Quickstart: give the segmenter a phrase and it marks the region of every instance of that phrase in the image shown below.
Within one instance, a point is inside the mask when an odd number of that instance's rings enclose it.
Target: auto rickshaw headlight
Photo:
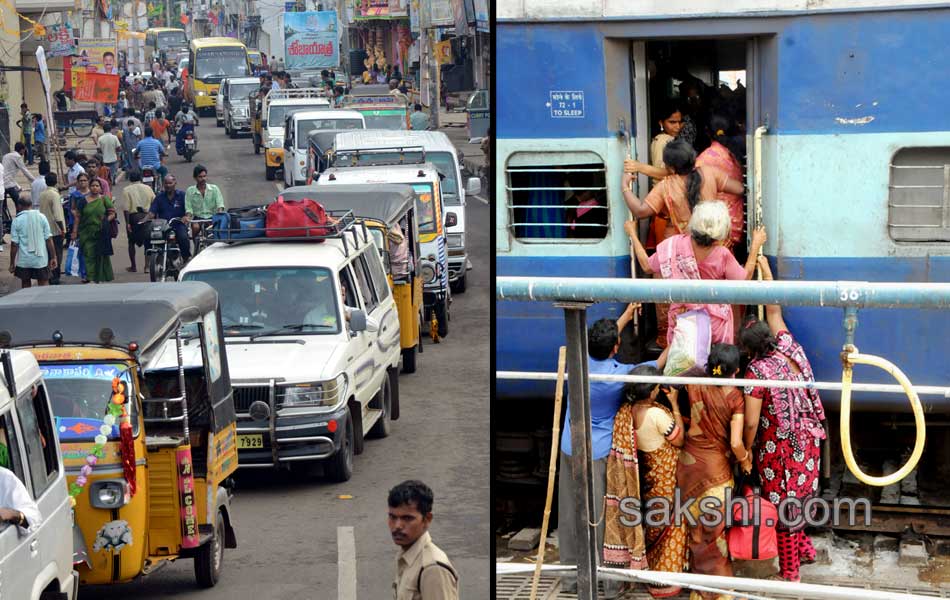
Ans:
[[[90,502],[94,508],[109,509],[113,509],[121,507],[128,503],[130,496],[128,485],[125,480],[100,480],[91,483],[90,492],[89,491]]]
[[[434,264],[425,260],[421,265],[420,270],[420,276],[424,283],[429,283],[435,280],[436,276],[436,270]]]

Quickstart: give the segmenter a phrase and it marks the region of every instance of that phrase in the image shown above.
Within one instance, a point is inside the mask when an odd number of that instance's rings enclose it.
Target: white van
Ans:
[[[315,88],[272,89],[265,97],[262,104],[262,143],[265,149],[265,178],[270,181],[276,179],[277,171],[283,168],[284,156],[284,130],[287,113],[294,110],[315,109],[331,109],[330,100],[323,96],[323,90]]]
[[[351,110],[299,110],[288,114],[286,118],[284,140],[284,181],[287,187],[306,184],[307,178],[307,166],[309,142],[309,134],[315,131],[330,130],[365,129],[365,119],[361,112]]]
[[[398,313],[378,250],[371,235],[348,215],[333,215],[341,221],[328,238],[256,238],[214,244],[195,256],[183,271],[180,279],[206,282],[218,291],[236,412],[240,468],[288,468],[299,461],[322,462],[324,474],[334,481],[347,481],[353,473],[353,455],[362,452],[364,435],[383,437],[390,433],[392,416],[398,415],[398,372],[401,353]],[[261,401],[271,410],[258,412]]]
[[[60,457],[59,441],[51,408],[40,369],[32,352],[13,350],[0,353],[3,383],[0,387],[0,443],[6,451],[5,464],[0,464],[14,473],[25,485],[31,497],[38,506],[42,519],[38,527],[28,533],[13,524],[0,523],[0,587],[3,597],[34,600],[63,599],[74,600],[78,594],[79,577],[73,569],[73,523],[64,467]]]
[[[396,149],[414,147],[422,147],[425,151],[424,162],[432,162],[443,176],[442,189],[447,217],[454,213],[455,225],[447,228],[449,278],[453,292],[460,293],[465,291],[467,270],[471,268],[467,255],[465,235],[466,220],[465,215],[466,195],[478,195],[482,191],[479,177],[469,177],[462,187],[462,171],[458,151],[446,135],[438,131],[412,131],[366,130],[343,133],[337,136],[334,151],[347,150]],[[376,159],[367,156],[367,164]],[[333,166],[347,166],[342,164]]]

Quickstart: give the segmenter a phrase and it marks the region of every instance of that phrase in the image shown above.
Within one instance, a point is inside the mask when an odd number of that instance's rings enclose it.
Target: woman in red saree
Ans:
[[[731,386],[688,385],[691,418],[684,448],[681,450],[677,470],[677,484],[682,493],[684,502],[695,499],[690,509],[697,526],[688,526],[688,545],[690,553],[690,572],[721,576],[733,576],[725,533],[724,509],[726,488],[733,488],[732,465],[729,457],[735,457],[745,469],[751,468],[751,456],[743,444],[744,412],[744,398],[740,390]],[[736,377],[739,370],[740,354],[736,346],[729,344],[714,344],[711,349],[706,368],[707,376],[723,378]],[[724,519],[712,527],[700,519],[701,501],[705,498],[716,498]],[[690,600],[723,600],[730,597],[706,592],[692,591]]]
[[[729,235],[730,225],[728,210],[721,201],[706,201],[696,206],[689,221],[689,233],[676,235],[660,243],[655,254],[648,257],[636,234],[636,222],[628,221],[624,226],[631,239],[639,263],[646,273],[660,272],[664,279],[727,279],[736,280],[751,279],[755,266],[755,258],[766,239],[764,227],[755,230],[750,256],[744,268],[740,266],[731,253],[723,247],[721,242]],[[713,343],[732,343],[734,339],[733,312],[729,304],[706,304],[672,303],[668,315],[667,343],[672,341],[677,316],[687,311],[699,308],[705,309],[710,317]]]

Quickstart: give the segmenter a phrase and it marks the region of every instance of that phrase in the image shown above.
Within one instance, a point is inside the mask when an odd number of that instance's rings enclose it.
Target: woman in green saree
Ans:
[[[89,193],[84,200],[79,199],[75,200],[72,207],[75,224],[72,233],[72,240],[77,239],[85,261],[87,276],[86,282],[90,281],[98,283],[112,281],[114,277],[111,261],[111,238],[105,244],[103,238],[105,222],[116,219],[116,212],[111,199],[102,194],[102,188],[98,179],[89,180],[89,176],[83,172],[77,179],[77,188],[82,178],[88,181]]]

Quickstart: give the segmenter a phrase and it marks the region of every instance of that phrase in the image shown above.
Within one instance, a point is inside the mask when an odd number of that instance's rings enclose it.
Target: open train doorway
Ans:
[[[696,166],[711,166],[723,172],[729,177],[748,185],[749,193],[741,196],[722,193],[719,198],[729,206],[734,228],[727,243],[741,265],[747,259],[751,185],[749,170],[752,159],[751,142],[756,120],[754,80],[755,38],[717,38],[637,41],[632,43],[634,117],[636,126],[635,155],[639,162],[648,164],[655,169],[665,169],[663,150],[673,138],[687,142],[697,154]],[[658,327],[656,309],[646,306],[638,344],[647,357],[656,357],[665,345],[666,327]],[[658,243],[670,235],[673,228],[665,219],[654,217],[647,222],[641,222],[640,238],[651,254]],[[639,175],[637,187],[643,199],[659,180],[657,172]]]

